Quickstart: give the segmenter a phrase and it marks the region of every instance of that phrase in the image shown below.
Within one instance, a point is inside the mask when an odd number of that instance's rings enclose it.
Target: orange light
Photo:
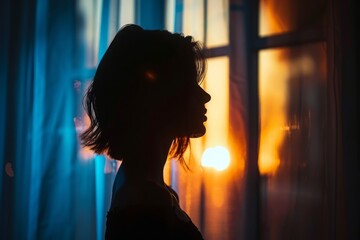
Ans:
[[[314,60],[309,56],[305,54],[299,55],[295,58],[286,58],[287,48],[280,49],[262,50],[259,54],[259,91],[260,103],[261,129],[259,155],[258,164],[259,162],[259,169],[261,174],[271,174],[275,172],[279,166],[281,161],[280,156],[280,152],[287,135],[294,131],[298,131],[301,127],[299,122],[296,118],[290,119],[288,115],[289,103],[291,96],[291,91],[290,87],[291,81],[301,76],[303,77],[312,76],[316,68]]]
[[[204,152],[201,159],[201,165],[204,167],[210,167],[215,169],[218,171],[222,171],[228,168],[230,164],[230,155],[228,150],[224,147],[220,146],[218,146],[211,148],[207,148]]]
[[[260,104],[261,126],[259,157],[259,170],[261,174],[271,174],[276,171],[280,163],[279,150],[283,143],[286,131],[282,130],[287,126],[287,94],[289,77],[291,73],[286,62],[281,61],[279,50],[264,50],[260,52],[259,59],[259,86]]]
[[[207,105],[207,112],[208,120],[206,123],[207,132],[205,136],[204,152],[202,153],[201,160],[201,165],[204,167],[210,167],[220,171],[222,171],[229,167],[230,161],[230,155],[228,149],[222,146],[228,146],[229,118],[229,85],[228,74],[229,59],[226,57],[212,58],[208,62],[209,66],[205,86],[205,90],[208,91],[211,96],[211,101]]]

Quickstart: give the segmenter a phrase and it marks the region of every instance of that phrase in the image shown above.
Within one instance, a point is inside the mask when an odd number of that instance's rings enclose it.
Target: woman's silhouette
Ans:
[[[97,153],[107,153],[110,157],[122,161],[114,183],[111,207],[107,216],[105,239],[202,239],[201,235],[186,213],[180,209],[177,194],[164,183],[163,176],[164,165],[169,156],[178,158],[181,163],[186,166],[182,157],[189,143],[189,138],[202,136],[206,132],[204,125],[206,110],[205,105],[211,98],[199,85],[205,73],[205,59],[198,43],[193,41],[192,37],[160,30],[145,30],[135,25],[127,25],[117,33],[98,66],[94,79],[85,96],[85,106],[91,121],[90,127],[81,135],[83,145],[89,146]]]

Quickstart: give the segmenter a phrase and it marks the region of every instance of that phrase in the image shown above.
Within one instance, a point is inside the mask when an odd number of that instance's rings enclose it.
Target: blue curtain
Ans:
[[[73,119],[81,113],[82,80],[88,71],[84,70],[84,63],[82,55],[85,47],[78,36],[82,24],[76,9],[76,0],[50,0],[46,1],[36,0],[8,0],[1,3],[0,14],[1,19],[0,68],[0,157],[1,166],[0,177],[0,239],[103,239],[104,225],[110,191],[108,187],[114,174],[104,174],[105,159],[101,156],[85,161],[81,160],[78,155],[79,143]]]
[[[135,7],[136,23],[138,24],[145,29],[164,29],[165,25],[165,0],[136,0],[135,3],[136,9]]]
[[[1,2],[0,13],[0,159],[1,166],[0,177],[0,239],[103,239],[106,214],[109,207],[112,183],[116,167],[112,165],[114,171],[104,171],[106,163],[112,162],[99,155],[85,161],[79,154],[80,146],[74,120],[80,118],[83,113],[81,102],[86,83],[93,76],[95,69],[86,68],[86,52],[83,17],[77,10],[77,0],[6,0]],[[137,24],[143,23],[145,28],[164,28],[164,1],[153,0],[151,1],[137,1]],[[98,60],[102,56],[109,42],[109,9],[114,1],[106,0],[101,0],[100,35],[94,37],[99,39]],[[152,12],[144,11],[148,6],[152,7]],[[96,1],[90,1],[95,6]]]

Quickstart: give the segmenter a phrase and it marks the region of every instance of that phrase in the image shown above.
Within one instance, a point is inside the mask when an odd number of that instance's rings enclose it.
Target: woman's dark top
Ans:
[[[169,187],[158,185],[150,181],[133,184],[126,184],[117,191],[113,199],[111,208],[107,215],[105,240],[122,239],[172,239],[176,240],[179,239],[192,240],[203,239],[202,235],[186,213],[180,208],[176,192]]]

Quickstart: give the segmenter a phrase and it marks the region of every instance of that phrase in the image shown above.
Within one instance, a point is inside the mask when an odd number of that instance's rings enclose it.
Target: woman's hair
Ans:
[[[81,134],[82,145],[89,147],[97,153],[106,153],[111,157],[119,160],[123,159],[129,145],[129,140],[140,139],[145,128],[143,123],[147,119],[142,117],[144,109],[143,104],[150,99],[145,99],[148,92],[156,86],[160,93],[173,92],[179,88],[184,80],[184,72],[195,65],[197,81],[200,82],[204,76],[206,67],[205,60],[200,45],[189,36],[185,37],[181,34],[173,33],[163,30],[145,30],[136,25],[126,25],[117,34],[108,48],[100,62],[93,80],[84,96],[84,106],[90,119],[90,125],[86,131]],[[177,158],[181,163],[186,165],[183,159],[183,155],[189,144],[189,136],[175,136],[169,154],[173,157]]]

